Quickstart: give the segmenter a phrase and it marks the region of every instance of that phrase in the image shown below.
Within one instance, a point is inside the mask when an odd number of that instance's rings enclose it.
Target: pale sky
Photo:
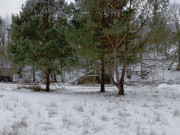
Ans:
[[[0,0],[0,16],[4,18],[7,16],[10,17],[12,13],[14,14],[18,14],[21,9],[23,3],[24,5],[26,1],[27,0]],[[69,2],[75,1],[73,0],[65,0]]]
[[[26,0],[0,0],[0,16],[4,18],[7,16],[10,17],[12,13],[14,14],[18,14],[21,8],[22,4],[26,4],[25,3]],[[176,2],[180,3],[180,0],[169,0],[173,2],[173,1]],[[69,2],[71,1],[75,1],[73,0],[65,0]]]

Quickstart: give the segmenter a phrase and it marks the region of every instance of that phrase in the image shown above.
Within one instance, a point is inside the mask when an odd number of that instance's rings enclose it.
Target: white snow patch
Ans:
[[[9,134],[18,135],[74,135],[72,134],[82,135],[86,134],[93,135],[156,135],[176,135],[180,134],[180,85],[172,85],[162,84],[156,87],[150,86],[126,86],[125,88],[126,96],[117,96],[117,91],[115,87],[111,86],[106,86],[106,93],[99,93],[99,86],[65,86],[69,91],[59,91],[47,93],[43,92],[35,92],[25,89],[17,90],[17,84],[10,84],[0,83],[0,134],[5,135]]]

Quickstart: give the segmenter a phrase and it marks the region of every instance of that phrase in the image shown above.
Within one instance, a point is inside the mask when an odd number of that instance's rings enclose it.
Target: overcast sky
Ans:
[[[12,13],[14,14],[18,14],[21,8],[22,4],[24,4],[26,0],[0,0],[0,16],[4,18],[4,17],[8,16],[10,17]],[[170,0],[171,2],[175,1],[179,3],[180,3],[180,0]],[[65,0],[69,2],[71,1],[75,1],[73,0]]]
[[[26,1],[27,0],[0,0],[0,16],[4,18],[4,17],[9,16],[10,17],[12,13],[14,14],[18,14],[21,9],[23,3],[24,5]],[[75,0],[65,0],[69,2],[73,1]]]

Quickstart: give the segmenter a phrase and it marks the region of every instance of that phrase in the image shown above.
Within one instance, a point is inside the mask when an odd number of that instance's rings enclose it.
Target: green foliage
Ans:
[[[72,49],[67,42],[65,36],[66,26],[68,28],[67,19],[64,15],[64,11],[67,7],[67,4],[62,0],[57,1],[53,0],[44,1],[40,0],[28,0],[25,5],[22,9],[21,15],[13,16],[12,18],[11,33],[12,42],[9,44],[8,49],[10,53],[10,57],[15,64],[31,64],[36,65],[39,70],[45,71],[45,69],[50,68],[52,72],[54,70],[56,71],[61,63],[61,59],[65,59],[62,61],[65,61],[68,57],[72,57]]]
[[[98,36],[99,37],[98,33],[99,31],[97,30],[98,24],[91,19],[88,15],[84,14],[84,15],[77,18],[78,17],[72,19],[71,23],[71,27],[69,27],[68,31],[66,34],[66,35],[68,38],[69,43],[73,44],[75,51],[76,49],[76,54],[86,59],[88,59],[94,61],[99,59],[99,53],[100,53],[98,48],[99,42]]]
[[[125,31],[126,27],[123,26],[125,26],[125,22],[121,21],[123,22],[120,22],[116,19],[112,20],[113,22],[113,23],[109,25],[109,28],[105,28],[104,33],[107,35],[111,35],[115,36],[120,33],[123,33]]]

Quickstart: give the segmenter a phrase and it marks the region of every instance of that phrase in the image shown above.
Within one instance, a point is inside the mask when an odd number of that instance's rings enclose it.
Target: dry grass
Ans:
[[[109,121],[109,117],[105,115],[103,115],[99,118],[103,121]]]
[[[26,121],[26,117],[24,117],[20,120],[22,121],[15,122],[11,127],[13,128],[13,130],[21,128],[27,128],[28,125]]]
[[[72,115],[64,114],[62,117],[63,126],[65,126],[68,130],[69,128],[69,127],[74,125],[75,124],[76,124],[74,120],[73,122],[73,116]]]
[[[9,127],[10,126],[5,126],[1,132],[0,133],[2,135],[19,135],[22,134],[20,135],[24,134],[20,132],[20,129],[24,129],[23,130],[27,128],[28,126],[27,121],[26,123],[26,118],[28,117],[24,117],[19,121],[15,122]],[[9,130],[10,129],[12,130]]]
[[[79,112],[84,112],[84,109],[82,105],[74,105],[73,108],[74,109]]]
[[[48,111],[48,113],[49,117],[53,117],[54,115],[58,114],[56,109],[54,109],[50,108]]]
[[[155,122],[159,122],[164,125],[168,125],[166,118],[162,116],[163,115],[157,112],[154,112],[154,120]]]
[[[173,114],[174,118],[176,115],[176,117],[180,117],[180,111],[179,110],[175,110]]]

